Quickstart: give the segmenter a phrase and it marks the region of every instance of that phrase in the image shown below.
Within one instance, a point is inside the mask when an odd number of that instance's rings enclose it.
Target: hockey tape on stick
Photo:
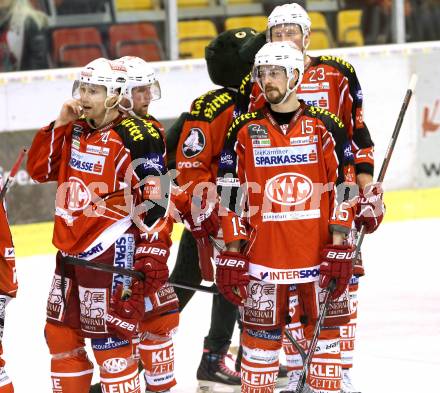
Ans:
[[[116,266],[106,264],[98,262],[93,262],[70,256],[66,256],[62,258],[66,263],[74,265],[81,266],[86,268],[110,273],[114,273],[138,279],[138,280],[143,281],[145,277],[143,273],[139,271],[133,270],[128,269]],[[179,283],[169,282],[172,286],[190,290],[204,292],[216,295],[218,294],[217,286],[213,285],[209,287],[201,285],[190,284],[184,283]]]
[[[22,148],[7,178],[3,187],[0,192],[0,203],[2,202],[10,185],[10,183],[17,173],[25,156],[27,152],[27,148]]]

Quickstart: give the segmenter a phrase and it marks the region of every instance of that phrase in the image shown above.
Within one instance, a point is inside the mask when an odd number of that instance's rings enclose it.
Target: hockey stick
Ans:
[[[299,393],[303,392],[312,358],[317,346],[319,336],[322,326],[331,298],[331,294],[335,288],[336,284],[335,280],[332,280],[325,291],[325,295],[320,307],[318,318],[316,323],[313,337],[311,341],[307,355],[303,362],[304,362],[303,367],[295,393]],[[417,75],[413,74],[404,98],[400,112],[398,116],[390,142],[384,158],[378,178],[378,182],[382,182],[384,179],[400,130],[409,104],[417,82]],[[365,227],[362,226],[356,246],[354,257],[352,258],[353,263],[358,257],[365,233]],[[296,345],[292,341],[292,345]],[[285,335],[290,339],[289,336]]]
[[[3,187],[0,192],[0,203],[2,202],[10,186],[10,184],[13,179],[16,175],[27,152],[27,148],[22,148],[18,155],[18,156],[7,178]]]
[[[400,112],[392,135],[378,176],[377,182],[383,182],[392,154],[394,150],[401,127],[405,115],[412,96],[414,92],[418,77],[417,74],[412,74],[411,78]],[[365,234],[365,226],[362,226],[356,243],[356,248],[354,258],[355,261],[359,254],[363,241]]]
[[[135,278],[142,281],[145,278],[143,273],[139,271],[133,270],[128,269],[116,266],[109,265],[102,263],[89,261],[74,257],[70,256],[66,256],[62,258],[66,263],[74,265],[81,266],[86,268],[110,273],[114,273],[130,277]],[[209,287],[205,286],[186,283],[176,283],[170,282],[170,286],[171,285],[175,287],[196,291],[204,292],[216,295],[218,294],[217,286],[213,285]]]

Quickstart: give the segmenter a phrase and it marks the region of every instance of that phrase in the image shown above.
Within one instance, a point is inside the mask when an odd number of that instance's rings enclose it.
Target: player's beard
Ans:
[[[274,87],[267,87],[265,90],[265,95],[267,100],[270,104],[274,104],[274,105],[278,104],[282,101],[284,97],[281,93],[280,90]]]

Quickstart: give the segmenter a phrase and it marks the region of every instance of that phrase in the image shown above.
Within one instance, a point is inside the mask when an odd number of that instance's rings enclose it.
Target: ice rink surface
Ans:
[[[363,248],[364,262],[367,274],[360,282],[357,351],[353,373],[356,385],[364,393],[398,393],[435,392],[440,371],[440,274],[439,239],[440,219],[385,223],[375,234],[367,236]],[[17,298],[8,305],[5,333],[3,344],[8,373],[13,380],[16,393],[51,393],[49,372],[50,359],[43,335],[46,299],[54,267],[54,256],[35,256],[17,259],[17,273],[20,287]],[[178,393],[196,392],[197,383],[195,375],[201,356],[203,337],[208,333],[211,297],[206,294],[196,294],[181,316],[181,323],[175,341],[177,385],[171,392]],[[238,337],[235,333],[232,345],[237,345]],[[173,248],[172,259],[176,254],[176,244]]]

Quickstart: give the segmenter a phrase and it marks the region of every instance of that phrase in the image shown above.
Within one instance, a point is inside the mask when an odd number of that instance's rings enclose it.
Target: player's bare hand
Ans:
[[[70,99],[64,103],[62,107],[59,115],[55,123],[55,128],[62,126],[76,120],[81,116],[82,112],[82,108],[78,100]]]

